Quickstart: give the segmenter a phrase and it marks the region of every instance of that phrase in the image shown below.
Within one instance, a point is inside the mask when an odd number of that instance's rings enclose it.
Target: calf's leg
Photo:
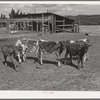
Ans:
[[[13,66],[15,70],[16,71],[17,71],[17,67],[16,62],[12,54],[10,57],[10,58],[13,64]]]
[[[23,61],[26,61],[26,53],[24,52],[22,52],[22,57]]]
[[[43,52],[40,52],[39,55],[39,61],[42,66],[43,64],[43,60],[42,62],[43,56]]]
[[[22,61],[20,53],[18,51],[18,60],[20,64]]]
[[[60,59],[59,52],[56,51],[55,53],[57,57],[58,65],[59,68],[61,65]]]
[[[77,63],[78,61],[78,69],[80,69],[80,56],[76,56],[78,57]]]
[[[81,68],[83,68],[83,57],[81,57]]]
[[[26,61],[26,54],[24,54],[23,57],[23,61]]]
[[[73,65],[72,60],[72,55],[70,53],[70,64]]]
[[[68,54],[67,50],[64,58],[67,59]]]
[[[90,59],[89,58],[89,53],[87,51],[86,56],[86,60]]]
[[[83,58],[83,62],[85,62],[87,58],[87,53],[85,53]]]
[[[4,55],[4,61],[5,59],[4,64],[6,67],[7,65],[7,55]]]
[[[61,62],[59,60],[58,62],[58,67],[62,66],[61,65]]]
[[[43,65],[43,53],[41,51],[41,55],[40,62],[41,60],[41,65]]]
[[[84,54],[83,62],[84,62],[89,59],[89,53],[88,52]]]
[[[42,59],[43,53],[39,47],[39,49],[38,52],[39,50],[38,55],[38,63],[41,65],[43,65]]]

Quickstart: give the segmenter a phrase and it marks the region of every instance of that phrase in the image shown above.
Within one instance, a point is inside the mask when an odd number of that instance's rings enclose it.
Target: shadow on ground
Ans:
[[[69,58],[66,59],[66,60],[62,58],[63,59],[60,59],[62,64],[67,65],[71,66],[69,67],[73,67],[77,69],[78,69],[78,66],[74,64],[70,64]],[[58,65],[57,61],[44,60],[43,59],[43,64],[52,64],[56,66]],[[35,63],[37,62],[38,64],[38,58],[36,57],[27,57],[28,60],[34,60],[34,64]],[[76,58],[73,59],[76,60]]]

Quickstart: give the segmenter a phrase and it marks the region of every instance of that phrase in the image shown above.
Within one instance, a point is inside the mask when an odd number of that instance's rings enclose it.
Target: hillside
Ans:
[[[65,16],[68,18],[76,19],[76,22],[79,23],[81,24],[79,25],[100,25],[100,15],[80,15],[76,16]]]

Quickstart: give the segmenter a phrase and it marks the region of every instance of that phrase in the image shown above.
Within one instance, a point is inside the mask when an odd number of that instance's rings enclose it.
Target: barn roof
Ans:
[[[63,16],[49,12],[45,12],[43,13],[30,13],[23,15],[17,15],[13,17],[16,18],[20,18],[21,16],[26,17],[24,16],[28,17],[28,15],[30,19],[31,16],[35,16],[33,17],[44,14],[45,15],[53,15],[57,16],[61,18],[65,18],[65,19],[70,21],[73,22],[74,20],[75,19],[67,18],[64,16]]]
[[[68,18],[64,16],[59,15],[54,13],[48,12],[44,12],[46,13],[29,13],[26,15],[32,15],[30,14],[35,15],[39,15],[43,14],[48,15],[52,15],[50,14],[57,16],[64,18],[71,21],[74,21],[74,19]]]

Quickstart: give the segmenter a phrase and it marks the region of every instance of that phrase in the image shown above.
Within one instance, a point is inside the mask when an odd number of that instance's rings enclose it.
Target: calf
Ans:
[[[89,41],[89,39],[80,39],[76,41],[80,41],[83,42],[89,46],[90,46]],[[84,55],[84,57],[83,62],[84,62],[89,59],[89,55],[88,50]]]
[[[51,53],[55,53],[57,57],[58,62],[58,66],[61,66],[60,62],[60,58],[59,58],[64,49],[63,44],[62,42],[54,41],[49,41],[45,40],[47,41],[43,40],[39,40],[39,61],[41,65],[43,65],[42,58],[44,52],[51,54]]]
[[[17,53],[18,53],[15,46],[14,46],[10,44],[6,44],[2,46],[2,51],[4,58],[5,61],[4,62],[5,66],[7,66],[7,57],[11,57],[10,58],[13,64],[14,69],[17,71],[16,65],[17,67],[16,63],[17,59],[16,61]]]
[[[75,42],[83,42],[89,46],[91,46],[89,43],[89,39],[81,39],[74,41],[75,40],[70,40],[66,41],[67,45],[69,44],[70,45],[74,43],[75,45]],[[89,59],[89,56],[88,49],[86,53],[85,52],[83,59],[84,57],[83,62],[84,62]],[[68,53],[66,53],[65,57],[67,57]]]
[[[38,41],[37,40],[24,38],[23,40],[22,38],[22,44],[26,45],[27,47],[27,51],[31,53],[34,52],[32,53],[36,52],[37,54],[38,50]]]
[[[75,41],[75,43],[70,43],[70,41],[66,41],[66,52],[65,56],[66,58],[69,53],[70,57],[70,62],[72,65],[72,56],[77,56],[78,60],[77,59],[78,63],[78,69],[80,69],[79,65],[81,61],[81,68],[83,68],[83,58],[86,52],[87,54],[89,46],[87,43],[86,43],[82,41]]]
[[[21,40],[18,39],[15,44],[16,48],[18,52],[18,60],[20,64],[22,61],[26,61],[26,52],[27,46],[23,44]]]
[[[20,64],[22,61],[21,57],[22,59],[23,57],[23,61],[26,61],[26,55],[27,51],[29,53],[37,53],[39,48],[38,47],[38,41],[36,40],[24,38],[21,39],[23,40],[19,40],[19,38],[16,43],[17,48],[19,46],[21,46],[23,48],[22,52],[23,53],[19,52],[19,58],[18,56],[19,60]],[[22,58],[21,56],[22,53]]]

